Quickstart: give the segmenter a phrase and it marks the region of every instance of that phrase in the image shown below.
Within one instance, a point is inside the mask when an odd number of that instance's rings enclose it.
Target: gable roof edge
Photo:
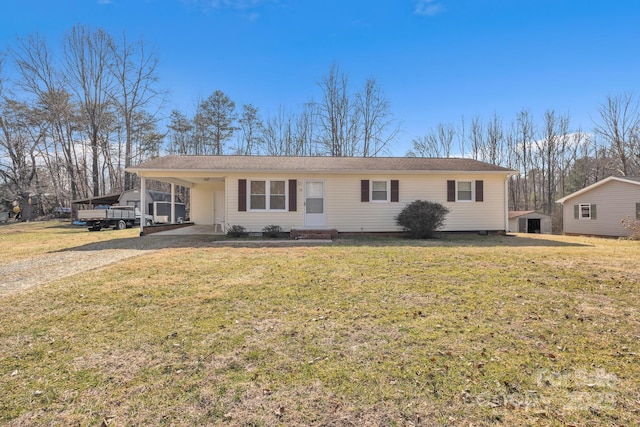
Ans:
[[[628,177],[621,177],[611,176],[597,182],[557,200],[556,203],[564,204],[568,200],[575,197],[585,193],[606,183],[613,181],[618,181],[632,184],[636,185],[640,185],[640,181],[637,181],[633,179],[629,179]]]

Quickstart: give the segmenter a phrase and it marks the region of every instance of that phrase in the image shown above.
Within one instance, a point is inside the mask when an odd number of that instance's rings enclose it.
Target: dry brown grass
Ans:
[[[253,247],[176,239],[174,246],[0,299],[0,422],[7,425],[301,425],[332,426],[371,425],[640,425],[640,372],[639,269],[640,241],[521,235],[517,237],[461,236],[426,242],[388,239],[340,239],[330,247]]]
[[[101,232],[88,232],[86,227],[72,226],[67,221],[49,221],[40,223],[16,223],[5,225],[0,225],[0,265],[23,259],[30,258],[34,256],[100,242],[109,242],[115,239],[122,239],[133,238],[139,234],[139,229],[116,230],[105,230]]]

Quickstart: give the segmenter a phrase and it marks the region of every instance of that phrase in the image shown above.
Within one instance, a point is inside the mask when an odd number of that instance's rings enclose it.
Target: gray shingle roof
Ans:
[[[171,155],[153,159],[127,169],[133,172],[152,170],[210,171],[210,170],[225,171],[260,171],[295,172],[299,171],[312,172],[350,172],[373,171],[435,171],[491,172],[516,173],[510,169],[471,159],[457,158],[422,158],[400,157],[284,157],[262,156],[184,156]]]

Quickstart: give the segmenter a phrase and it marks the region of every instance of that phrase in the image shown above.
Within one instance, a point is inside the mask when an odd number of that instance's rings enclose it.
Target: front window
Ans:
[[[579,209],[580,216],[578,217],[581,219],[591,219],[591,204],[580,204]]]
[[[472,181],[458,181],[457,184],[457,201],[473,201],[472,186]]]
[[[270,181],[270,209],[275,210],[284,210],[285,208],[286,197],[285,188],[285,181]]]
[[[389,201],[388,194],[389,194],[388,189],[388,181],[371,181],[371,201]]]
[[[250,181],[250,194],[249,198],[250,206],[250,210],[285,210],[286,206],[286,186],[284,180],[275,180],[269,181],[265,180],[259,181]]]

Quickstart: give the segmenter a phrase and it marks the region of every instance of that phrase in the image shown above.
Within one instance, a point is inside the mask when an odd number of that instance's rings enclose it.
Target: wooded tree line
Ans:
[[[438,157],[450,157],[452,153],[517,170],[520,174],[511,178],[509,189],[509,201],[511,210],[534,210],[554,216],[556,226],[559,226],[560,210],[554,201],[609,176],[640,176],[640,113],[637,99],[631,92],[609,97],[598,107],[593,130],[572,129],[569,114],[559,114],[553,110],[547,110],[537,121],[528,109],[520,111],[508,123],[496,115],[484,121],[476,117],[469,124],[463,120],[458,124],[439,124],[424,135],[413,140],[409,156]]]
[[[95,30],[79,25],[67,32],[56,46],[36,34],[16,41],[0,59],[0,190],[5,201],[15,201],[27,209],[29,196],[40,195],[39,214],[54,206],[69,206],[70,200],[127,190],[136,187],[135,178],[124,172],[126,167],[162,154],[314,156],[378,156],[393,153],[400,138],[400,122],[393,115],[390,102],[375,78],[369,78],[361,85],[354,85],[336,63],[317,82],[322,96],[317,100],[311,99],[296,110],[281,109],[274,114],[264,116],[256,105],[247,104],[237,108],[233,100],[220,89],[196,104],[193,116],[174,109],[166,118],[167,93],[160,89],[157,54],[142,40],[129,40],[125,34],[114,36],[101,29]],[[554,215],[556,199],[610,175],[640,175],[640,116],[637,97],[630,93],[608,96],[597,108],[593,130],[572,129],[569,115],[549,110],[536,119],[530,111],[523,110],[507,120],[495,115],[487,120],[477,117],[454,124],[442,123],[413,140],[408,156],[441,157],[469,157],[521,171],[510,183],[510,207],[515,210],[537,210]],[[8,65],[15,70],[10,81],[4,71]]]
[[[18,40],[0,60],[0,170],[3,198],[16,201],[23,209],[25,219],[30,216],[30,206],[45,210],[44,204],[68,207],[70,200],[132,187],[131,177],[123,169],[145,158],[160,154],[164,136],[158,129],[158,112],[163,100],[163,94],[157,90],[157,57],[142,40],[130,41],[125,34],[115,38],[101,29],[93,30],[77,25],[64,35],[58,49],[37,34]],[[9,82],[3,70],[9,60],[15,69],[15,77]],[[34,197],[42,203],[33,203]]]
[[[290,156],[376,156],[389,152],[399,133],[399,124],[392,115],[389,102],[375,78],[368,78],[360,90],[354,90],[346,74],[334,63],[319,83],[323,96],[318,102],[311,100],[303,105],[299,112],[287,111],[282,107],[274,116],[262,117],[259,108],[251,104],[245,104],[237,112],[235,103],[219,89],[215,91],[198,105],[192,118],[177,110],[172,111],[167,134],[167,152],[174,154],[215,154]]]

